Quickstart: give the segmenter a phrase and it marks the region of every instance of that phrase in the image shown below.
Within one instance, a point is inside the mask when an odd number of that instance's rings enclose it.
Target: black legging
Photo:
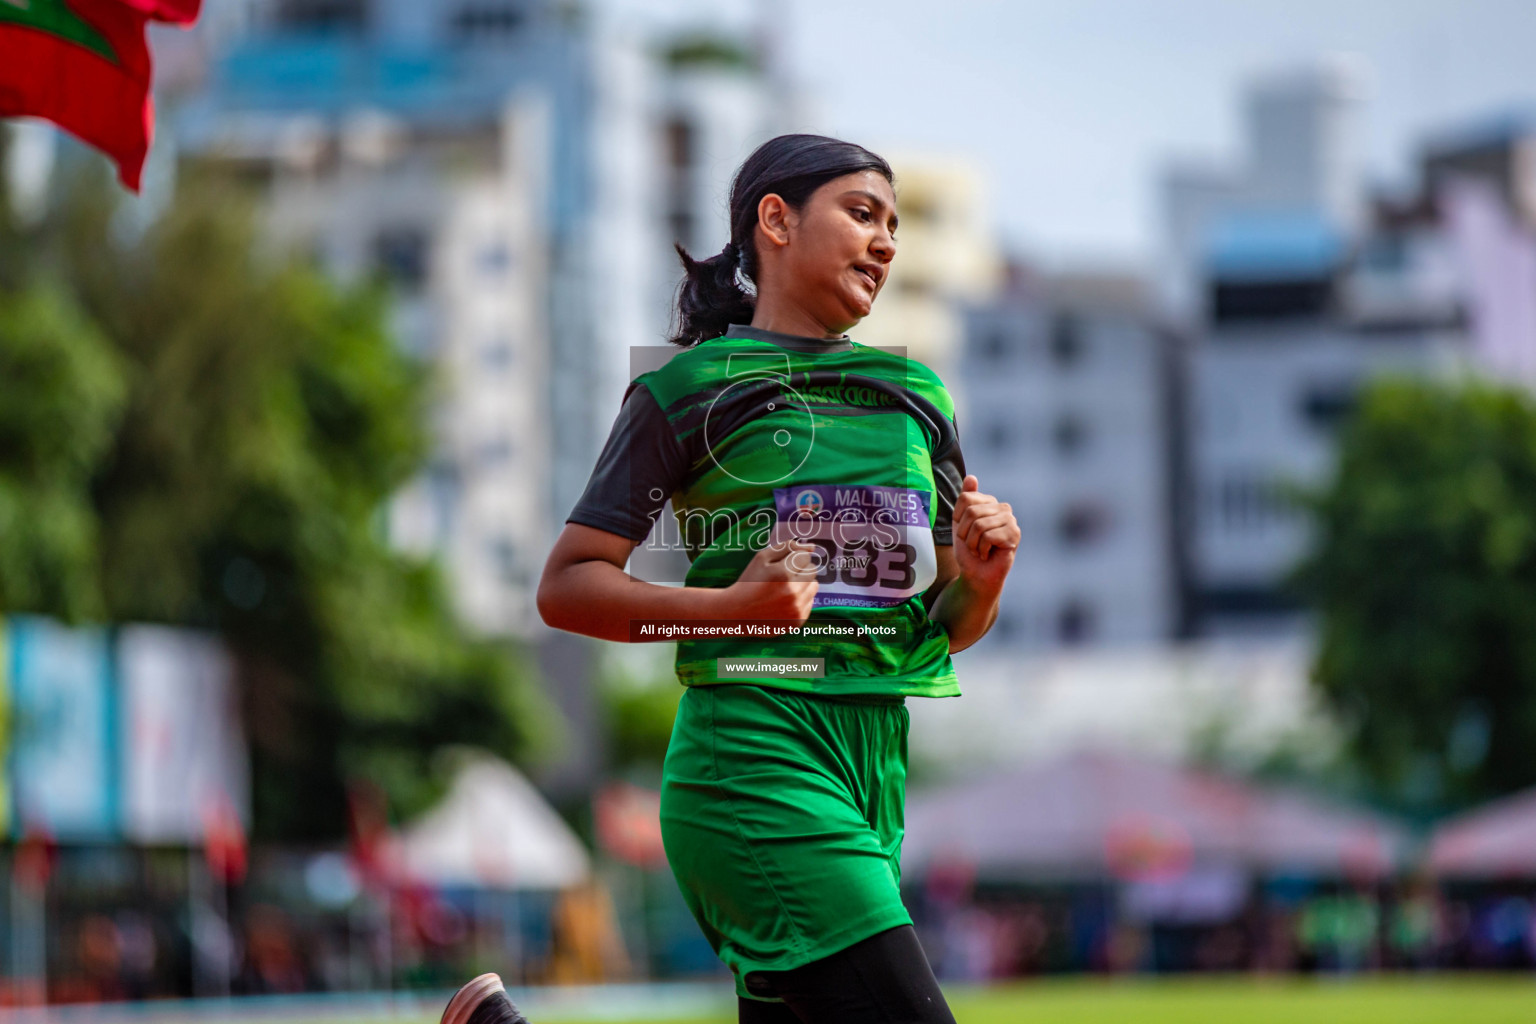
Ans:
[[[956,1024],[911,924],[877,934],[837,953],[792,970],[748,973],[747,990],[784,999],[782,1004],[740,998],[738,1024]]]

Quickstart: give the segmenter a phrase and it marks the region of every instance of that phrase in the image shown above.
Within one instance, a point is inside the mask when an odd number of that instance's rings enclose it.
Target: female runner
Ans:
[[[735,974],[742,1024],[954,1022],[899,896],[908,719],[905,697],[959,695],[949,655],[973,644],[990,628],[1020,534],[1010,506],[982,492],[963,468],[949,395],[934,373],[904,356],[854,343],[844,334],[871,311],[896,252],[897,215],[891,167],[863,147],[815,135],[785,135],[765,143],[740,167],[730,195],[731,241],[714,257],[696,262],[679,248],[686,273],[678,304],[680,354],[633,382],[591,479],[548,558],[537,598],[550,626],[615,641],[647,640],[646,623],[738,628],[736,635],[682,639],[675,664],[684,691],[665,761],[661,809],[665,851],[687,903],[716,952]],[[624,567],[670,497],[690,563],[684,587],[659,586],[628,576]],[[444,1012],[443,1024],[514,1024],[522,1019],[493,974],[461,988]],[[752,634],[746,626],[764,623],[781,635]]]

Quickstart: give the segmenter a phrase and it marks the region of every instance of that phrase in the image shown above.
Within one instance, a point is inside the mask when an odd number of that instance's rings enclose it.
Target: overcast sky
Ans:
[[[824,124],[806,125],[879,148],[940,151],[972,158],[990,181],[991,219],[1001,240],[1026,254],[1055,263],[1145,261],[1157,230],[1154,187],[1158,168],[1173,158],[1238,160],[1242,84],[1256,73],[1297,66],[1337,52],[1355,55],[1369,72],[1370,91],[1360,118],[1371,175],[1381,181],[1404,181],[1418,143],[1429,130],[1514,108],[1536,110],[1536,1],[1524,0],[857,0],[598,0],[627,22],[648,26],[742,26],[771,10],[788,70],[810,92]]]

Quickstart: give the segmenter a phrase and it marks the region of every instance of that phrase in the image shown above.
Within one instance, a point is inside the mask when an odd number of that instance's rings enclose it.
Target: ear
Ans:
[[[789,232],[794,214],[788,204],[777,193],[767,193],[758,203],[758,230],[763,238],[771,244],[782,247],[789,244]]]

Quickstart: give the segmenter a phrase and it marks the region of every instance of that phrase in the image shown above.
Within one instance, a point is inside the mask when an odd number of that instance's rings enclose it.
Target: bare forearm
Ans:
[[[610,563],[598,560],[575,563],[545,575],[538,590],[538,608],[545,622],[552,627],[606,640],[625,642],[631,641],[630,622],[637,619],[709,619],[729,616],[723,589],[696,587],[667,587],[639,580]]]
[[[1001,590],[980,589],[962,577],[957,576],[948,583],[934,601],[928,616],[943,625],[948,633],[951,654],[968,648],[987,633],[996,618]]]

